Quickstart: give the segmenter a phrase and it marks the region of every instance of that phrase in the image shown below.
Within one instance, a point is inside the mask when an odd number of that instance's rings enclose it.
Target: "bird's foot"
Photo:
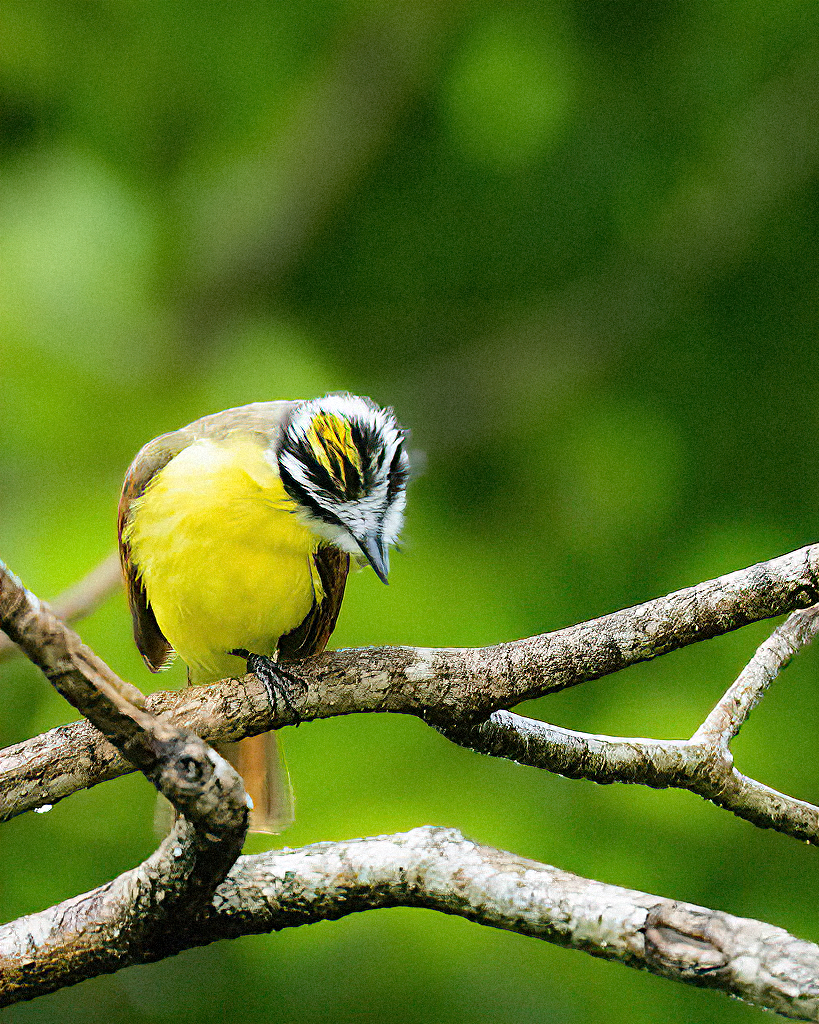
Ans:
[[[279,699],[291,714],[297,727],[302,720],[294,702],[299,699],[303,699],[307,691],[307,683],[299,676],[286,670],[272,657],[252,653],[242,648],[230,650],[229,654],[245,658],[248,671],[253,673],[263,684],[275,711],[277,712]]]

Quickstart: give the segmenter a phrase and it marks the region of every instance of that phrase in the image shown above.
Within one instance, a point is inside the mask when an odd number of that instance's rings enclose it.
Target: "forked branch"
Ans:
[[[127,957],[127,950],[144,946],[153,935],[158,942],[178,916],[195,915],[208,903],[240,853],[247,829],[249,802],[241,780],[233,768],[191,731],[164,721],[146,711],[144,698],[136,688],[120,679],[0,562],[0,627],[43,672],[56,689],[133,762],[174,805],[181,814],[167,839],[149,860],[129,874],[106,885],[87,900],[75,900],[60,920],[62,952],[46,940],[33,916],[9,925],[11,945],[1,972],[0,991],[11,1001],[22,979],[30,977],[34,962],[48,964],[57,988],[72,981],[71,957],[66,957],[65,950],[85,951],[90,943],[88,931],[104,931],[116,957]]]
[[[692,739],[675,741],[593,736],[526,719],[500,709],[602,676],[681,647],[734,630],[749,623],[815,604],[819,596],[819,546],[814,545],[648,602],[548,634],[480,649],[375,648],[331,652],[299,667],[310,687],[299,710],[303,720],[365,711],[406,713],[419,716],[462,745],[576,778],[686,788],[763,827],[773,828],[802,840],[819,844],[819,809],[743,776],[733,766],[728,743],[773,677],[799,647],[810,641],[818,626],[814,608],[796,612],[763,645]],[[76,791],[128,772],[133,768],[84,722],[66,726],[0,751],[0,819],[55,802]],[[176,693],[158,693],[147,699],[149,707],[218,744],[289,723],[287,708],[271,709],[264,687],[252,676]]]
[[[593,780],[598,783],[635,783],[657,788],[679,788],[691,791],[762,828],[772,828],[800,840],[819,845],[819,807],[778,792],[736,770],[729,747],[747,717],[778,673],[819,632],[819,607],[815,606],[793,613],[764,643],[692,737],[687,740],[661,740],[631,737],[609,737],[568,730],[501,710],[492,714],[488,720],[476,726],[460,723],[439,730],[457,743],[487,754],[501,756],[572,778]]]

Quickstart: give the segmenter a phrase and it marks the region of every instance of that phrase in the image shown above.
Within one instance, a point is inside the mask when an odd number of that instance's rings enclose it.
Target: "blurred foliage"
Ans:
[[[817,396],[819,6],[806,0],[659,2],[351,2],[126,4],[85,0],[5,0],[0,90],[0,554],[39,595],[55,595],[111,549],[119,481],[134,452],[153,435],[230,404],[348,389],[394,405],[427,463],[411,494],[406,541],[387,591],[367,574],[351,580],[336,644],[476,645],[548,630],[714,576],[816,540]],[[819,873],[815,849],[753,828],[687,794],[572,782],[457,749],[415,720],[361,715],[288,730],[285,741],[299,805],[287,845],[443,823],[481,840],[605,880],[765,919],[819,942],[812,898]],[[390,1021],[753,1020],[757,1013],[739,1004],[536,942],[420,911],[392,911],[191,952],[162,964],[128,970],[8,1011],[10,1021]],[[152,849],[152,792],[133,776],[3,827],[0,902],[6,919],[74,894],[134,865]],[[666,736],[689,734],[769,629],[763,625],[526,707],[529,713],[589,731]],[[742,769],[801,797],[818,800],[816,655],[806,652],[778,681],[735,745]],[[3,665],[2,741],[13,742],[72,717],[28,664]],[[181,670],[150,680],[133,648],[121,596],[82,625],[84,638],[138,685],[182,685]]]

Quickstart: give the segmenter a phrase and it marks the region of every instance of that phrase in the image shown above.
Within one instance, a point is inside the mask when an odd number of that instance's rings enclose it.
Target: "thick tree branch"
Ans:
[[[82,643],[78,635],[55,616],[0,561],[0,624],[11,640],[40,668],[55,688],[142,772],[191,822],[205,824],[209,832],[229,834],[238,831],[239,853],[246,829],[248,802],[238,775],[193,732],[168,723],[145,711],[145,698],[136,687],[118,678],[109,667]]]
[[[124,893],[140,891],[139,868],[94,891],[0,929],[0,1002],[7,1004],[134,963],[146,963],[187,948],[238,935],[272,931],[382,907],[406,906],[428,908],[570,947],[693,985],[717,988],[754,1004],[800,1020],[819,1020],[819,948],[771,925],[591,880],[467,840],[456,830],[426,827],[403,834],[313,846],[240,858],[204,912],[194,920],[182,919],[164,935],[151,934],[123,946],[118,917]]]
[[[0,623],[52,682],[200,826],[180,818],[171,835],[145,864],[90,893],[0,928],[0,1002],[11,1003],[133,963],[147,962],[216,939],[343,916],[352,911],[399,905],[427,907],[578,948],[685,982],[715,987],[797,1019],[819,1019],[819,948],[768,925],[587,880],[469,842],[452,830],[434,829],[236,860],[248,812],[240,783],[229,774],[203,790],[202,775],[219,776],[221,759],[197,748],[198,739],[172,725],[171,717],[199,726],[216,740],[231,739],[287,722],[269,706],[264,688],[252,675],[179,694],[156,694],[147,701],[99,660],[0,564]],[[572,776],[689,787],[751,820],[817,842],[817,809],[776,793],[733,771],[729,743],[778,670],[819,629],[817,609],[794,613],[764,644],[690,741],[601,738],[560,729],[501,711],[502,706],[581,682],[817,599],[817,547],[811,547],[651,602],[544,636],[474,651],[398,649],[336,652],[302,666],[310,683],[301,714],[304,719],[358,711],[404,711],[427,720],[459,742]],[[84,722],[3,751],[6,817],[130,769],[113,747]],[[172,711],[160,722],[151,712]],[[17,766],[16,789],[8,766]]]
[[[310,687],[300,711],[303,720],[364,711],[407,712],[428,721],[459,743],[573,777],[688,788],[754,822],[812,842],[819,841],[819,811],[811,805],[777,793],[735,772],[729,754],[698,735],[690,741],[619,739],[575,733],[494,710],[594,678],[680,647],[798,607],[817,598],[819,547],[812,546],[646,603],[540,637],[475,650],[388,648],[333,652],[299,667]],[[131,767],[85,723],[76,723],[0,751],[0,820],[57,801],[77,790],[126,773]],[[190,727],[214,743],[232,740],[289,722],[287,710],[278,715],[269,705],[264,687],[252,676],[176,693],[160,693],[148,698],[148,709]],[[794,614],[764,645],[721,703],[751,710],[751,692],[762,692],[753,680],[769,679],[786,656],[813,634],[814,612]],[[744,695],[738,704],[737,685]]]

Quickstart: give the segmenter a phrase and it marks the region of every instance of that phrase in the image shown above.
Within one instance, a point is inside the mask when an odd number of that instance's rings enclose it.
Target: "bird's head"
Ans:
[[[313,530],[334,545],[369,562],[381,580],[386,584],[389,568],[389,547],[397,541],[403,522],[409,466],[404,444],[404,435],[391,410],[381,409],[369,399],[348,394],[334,394],[298,404],[283,424],[277,444],[276,457],[283,486]]]

